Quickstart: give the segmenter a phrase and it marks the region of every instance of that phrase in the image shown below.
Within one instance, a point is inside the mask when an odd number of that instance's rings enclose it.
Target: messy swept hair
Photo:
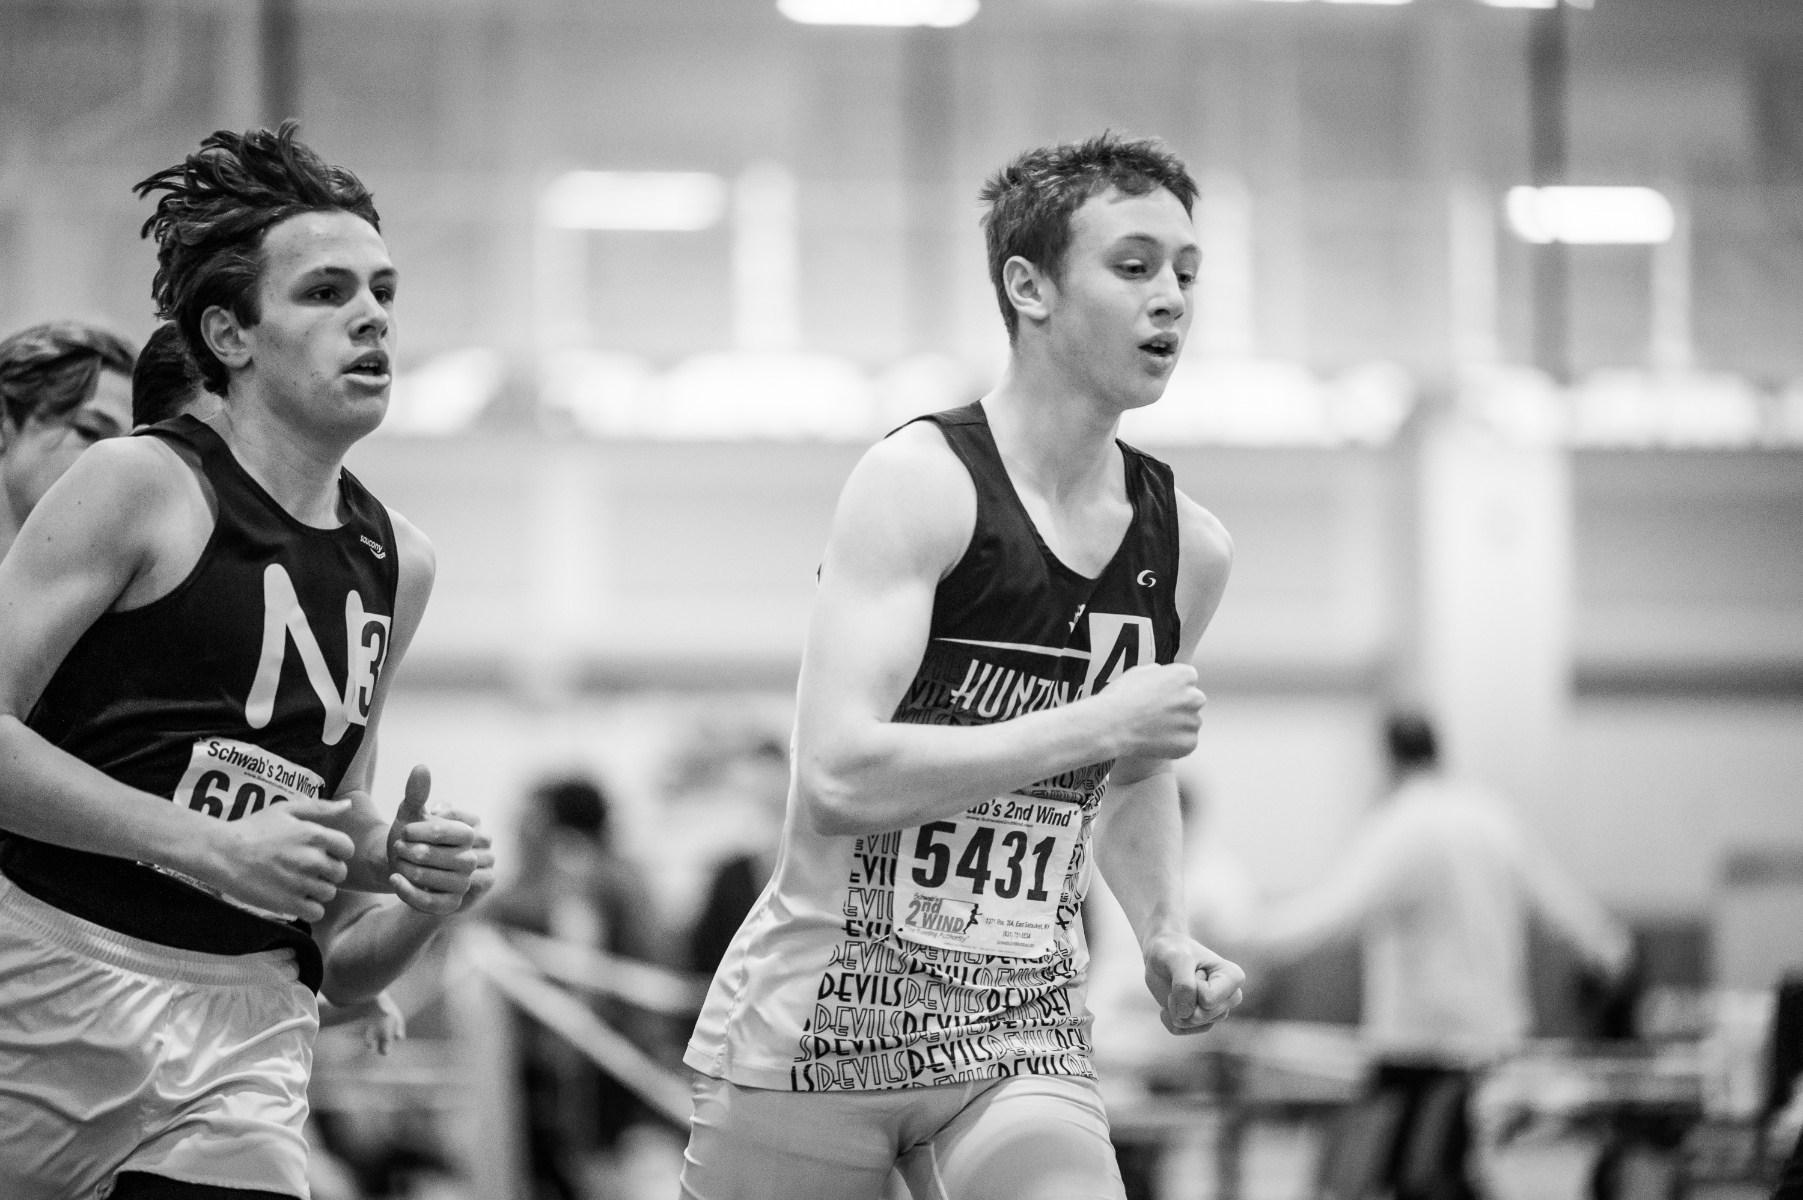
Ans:
[[[151,288],[159,317],[175,321],[184,338],[206,389],[224,395],[228,372],[206,345],[200,331],[201,314],[214,305],[224,308],[249,327],[261,320],[256,287],[262,267],[261,245],[270,228],[301,213],[343,211],[363,218],[379,231],[379,217],[370,192],[350,170],[328,164],[294,136],[299,124],[290,118],[278,130],[216,131],[181,163],[151,175],[133,189],[142,199],[163,192],[140,232],[158,243],[158,266]]]
[[[1085,201],[1111,187],[1135,197],[1164,187],[1191,213],[1199,189],[1182,161],[1156,139],[1128,139],[1106,132],[1081,142],[1055,144],[1028,150],[985,182],[979,197],[986,209],[982,221],[986,239],[989,273],[1011,343],[1017,338],[1019,318],[1005,291],[1002,266],[1012,257],[1020,256],[1058,278],[1072,236],[1071,217]]]
[[[132,373],[132,420],[134,427],[160,423],[177,415],[201,386],[200,376],[178,326],[172,321],[158,326],[147,339]]]
[[[94,398],[102,369],[109,369],[130,377],[136,356],[129,343],[111,332],[81,322],[59,321],[32,326],[0,341],[0,418],[17,428],[33,417],[56,418],[72,411]]]

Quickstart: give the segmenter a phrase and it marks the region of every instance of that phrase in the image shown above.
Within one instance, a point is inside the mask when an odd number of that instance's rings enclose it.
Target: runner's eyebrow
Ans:
[[[1122,235],[1115,240],[1113,249],[1117,250],[1142,247],[1154,250],[1164,250],[1167,243],[1153,234],[1141,232],[1134,232]],[[1181,242],[1172,252],[1174,256],[1188,253],[1200,254],[1198,243],[1192,239]]]

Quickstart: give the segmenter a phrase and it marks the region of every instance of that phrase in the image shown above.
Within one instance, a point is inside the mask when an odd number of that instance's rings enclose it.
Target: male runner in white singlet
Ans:
[[[1120,414],[1158,399],[1180,352],[1199,253],[1189,212],[1197,190],[1182,164],[1157,143],[1105,137],[1027,152],[985,185],[988,262],[1013,350],[1003,382],[979,403],[909,424],[870,450],[843,490],[823,564],[799,685],[793,794],[776,872],[723,959],[685,1058],[699,1077],[681,1193],[696,1200],[869,1200],[898,1164],[916,1200],[1121,1200],[1122,1188],[1088,1054],[1087,953],[1078,909],[1098,861],[1138,935],[1148,984],[1172,1033],[1202,1032],[1238,1004],[1242,971],[1188,936],[1177,796],[1171,762],[1194,749],[1204,699],[1189,661],[1226,585],[1232,544],[1216,519],[1173,489],[1169,468],[1115,440]]]
[[[326,164],[284,129],[215,134],[184,162],[139,186],[163,194],[147,230],[159,239],[158,307],[179,324],[206,387],[225,401],[206,422],[188,416],[83,452],[37,504],[0,567],[0,1047],[0,1191],[9,1200],[101,1196],[190,1200],[307,1195],[302,1123],[323,964],[311,930],[340,887],[393,892],[424,914],[455,913],[491,859],[467,822],[424,812],[426,780],[416,778],[392,823],[377,816],[368,793],[378,721],[392,672],[422,616],[434,573],[430,544],[341,468],[345,451],[379,424],[387,405],[395,280],[370,195],[350,172]]]

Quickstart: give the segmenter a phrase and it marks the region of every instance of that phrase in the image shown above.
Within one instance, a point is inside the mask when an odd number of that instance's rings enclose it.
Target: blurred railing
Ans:
[[[454,1113],[465,1133],[456,1141],[475,1200],[521,1200],[530,1193],[525,1166],[525,1128],[513,1015],[515,1011],[559,1034],[606,1074],[629,1090],[655,1116],[686,1133],[691,1112],[687,1080],[655,1060],[596,1014],[584,997],[612,998],[647,1012],[692,1020],[705,994],[705,981],[568,944],[473,923],[459,932],[447,963],[446,983],[465,1105]]]

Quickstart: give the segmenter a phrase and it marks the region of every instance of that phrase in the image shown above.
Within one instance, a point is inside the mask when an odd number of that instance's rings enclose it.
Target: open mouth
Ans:
[[[1140,349],[1162,360],[1168,361],[1174,359],[1179,349],[1179,340],[1175,334],[1161,334],[1140,344]]]
[[[373,351],[358,358],[347,367],[345,373],[373,381],[385,379],[389,376],[389,356],[383,351]]]

